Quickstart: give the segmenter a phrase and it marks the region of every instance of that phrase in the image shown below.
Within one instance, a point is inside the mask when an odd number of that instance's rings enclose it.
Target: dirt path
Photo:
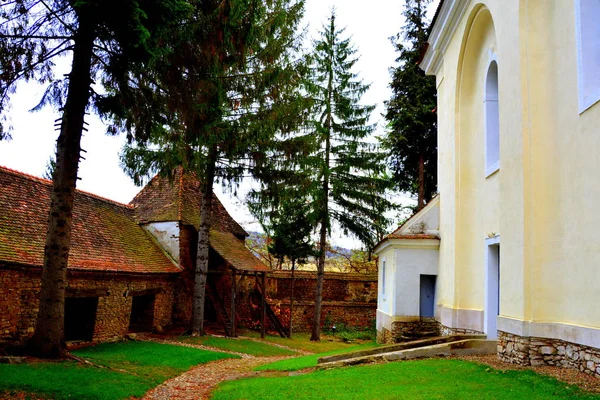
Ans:
[[[240,359],[228,359],[216,361],[195,367],[183,374],[166,381],[162,384],[146,393],[142,400],[166,400],[171,399],[184,400],[188,400],[208,399],[212,390],[220,382],[258,374],[258,372],[253,372],[254,368],[260,365],[289,357],[261,357],[245,356]]]

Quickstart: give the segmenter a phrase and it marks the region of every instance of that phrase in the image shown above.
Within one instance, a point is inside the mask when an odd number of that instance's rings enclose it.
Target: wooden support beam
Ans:
[[[261,277],[262,285],[261,285],[263,289],[262,291],[261,302],[261,338],[264,339],[266,331],[265,321],[266,319],[266,297],[265,282],[265,278],[266,274],[267,273],[263,272]]]
[[[65,293],[65,297],[70,298],[96,297],[105,297],[109,295],[108,289],[91,289],[71,288],[67,288]]]
[[[236,337],[236,317],[235,319],[236,313],[235,309],[236,295],[236,270],[232,266],[231,271],[231,326],[231,334],[230,332],[231,337]]]
[[[140,296],[145,295],[150,295],[155,294],[153,295],[159,294],[163,292],[163,288],[148,288],[150,289],[134,290],[126,290],[124,294],[124,297]]]

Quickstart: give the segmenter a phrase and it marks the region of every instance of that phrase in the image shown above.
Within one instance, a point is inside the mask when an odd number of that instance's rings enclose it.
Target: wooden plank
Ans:
[[[236,290],[236,272],[235,268],[231,268],[231,324],[231,336],[234,337],[236,336],[236,317],[235,319],[236,314],[235,310]]]
[[[159,294],[163,292],[163,288],[148,288],[150,289],[136,290],[129,290],[125,291],[124,296],[125,297],[139,296],[146,295],[150,295],[155,294],[153,295]]]
[[[266,273],[263,272],[262,275],[261,279],[262,283],[261,303],[261,338],[264,339],[266,332],[266,328],[265,324],[266,320],[266,291],[264,290],[265,286],[265,277]]]
[[[65,297],[71,298],[86,297],[108,297],[109,293],[108,289],[94,289],[72,288],[67,288],[65,293]]]

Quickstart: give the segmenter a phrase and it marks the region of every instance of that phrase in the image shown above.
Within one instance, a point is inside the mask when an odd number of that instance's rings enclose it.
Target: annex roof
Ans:
[[[170,177],[158,175],[151,179],[148,183],[133,199],[129,204],[136,208],[137,216],[140,223],[179,221],[198,228],[200,224],[200,209],[202,194],[199,180],[194,173],[183,173],[182,169],[178,167]],[[221,231],[228,231],[237,236],[245,237],[249,235],[229,214],[218,198],[214,195],[211,213],[211,227]]]
[[[181,271],[174,262],[170,260],[144,229],[138,225],[134,216],[135,211],[133,207],[77,190],[75,194],[72,237],[68,268],[74,270],[128,273],[176,273]],[[48,180],[39,178],[0,166],[0,263],[15,264],[38,267],[42,266],[52,183]]]
[[[210,230],[210,246],[215,251],[237,270],[263,272],[270,271],[270,268],[264,264],[237,238],[232,233],[216,230]]]

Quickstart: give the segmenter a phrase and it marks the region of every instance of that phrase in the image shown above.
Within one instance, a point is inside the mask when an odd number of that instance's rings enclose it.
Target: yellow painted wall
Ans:
[[[440,223],[441,236],[438,304],[453,308],[484,310],[485,238],[492,232],[500,235],[501,257],[501,316],[538,322],[559,322],[600,328],[600,308],[597,304],[600,287],[600,241],[596,236],[600,221],[599,206],[600,192],[600,104],[596,104],[580,115],[578,108],[577,63],[574,1],[523,0],[519,1],[487,0],[483,2],[471,2],[443,56],[443,64],[437,75],[438,90]],[[484,84],[491,50],[497,54],[499,76],[500,138],[500,171],[485,178],[483,107]]]

